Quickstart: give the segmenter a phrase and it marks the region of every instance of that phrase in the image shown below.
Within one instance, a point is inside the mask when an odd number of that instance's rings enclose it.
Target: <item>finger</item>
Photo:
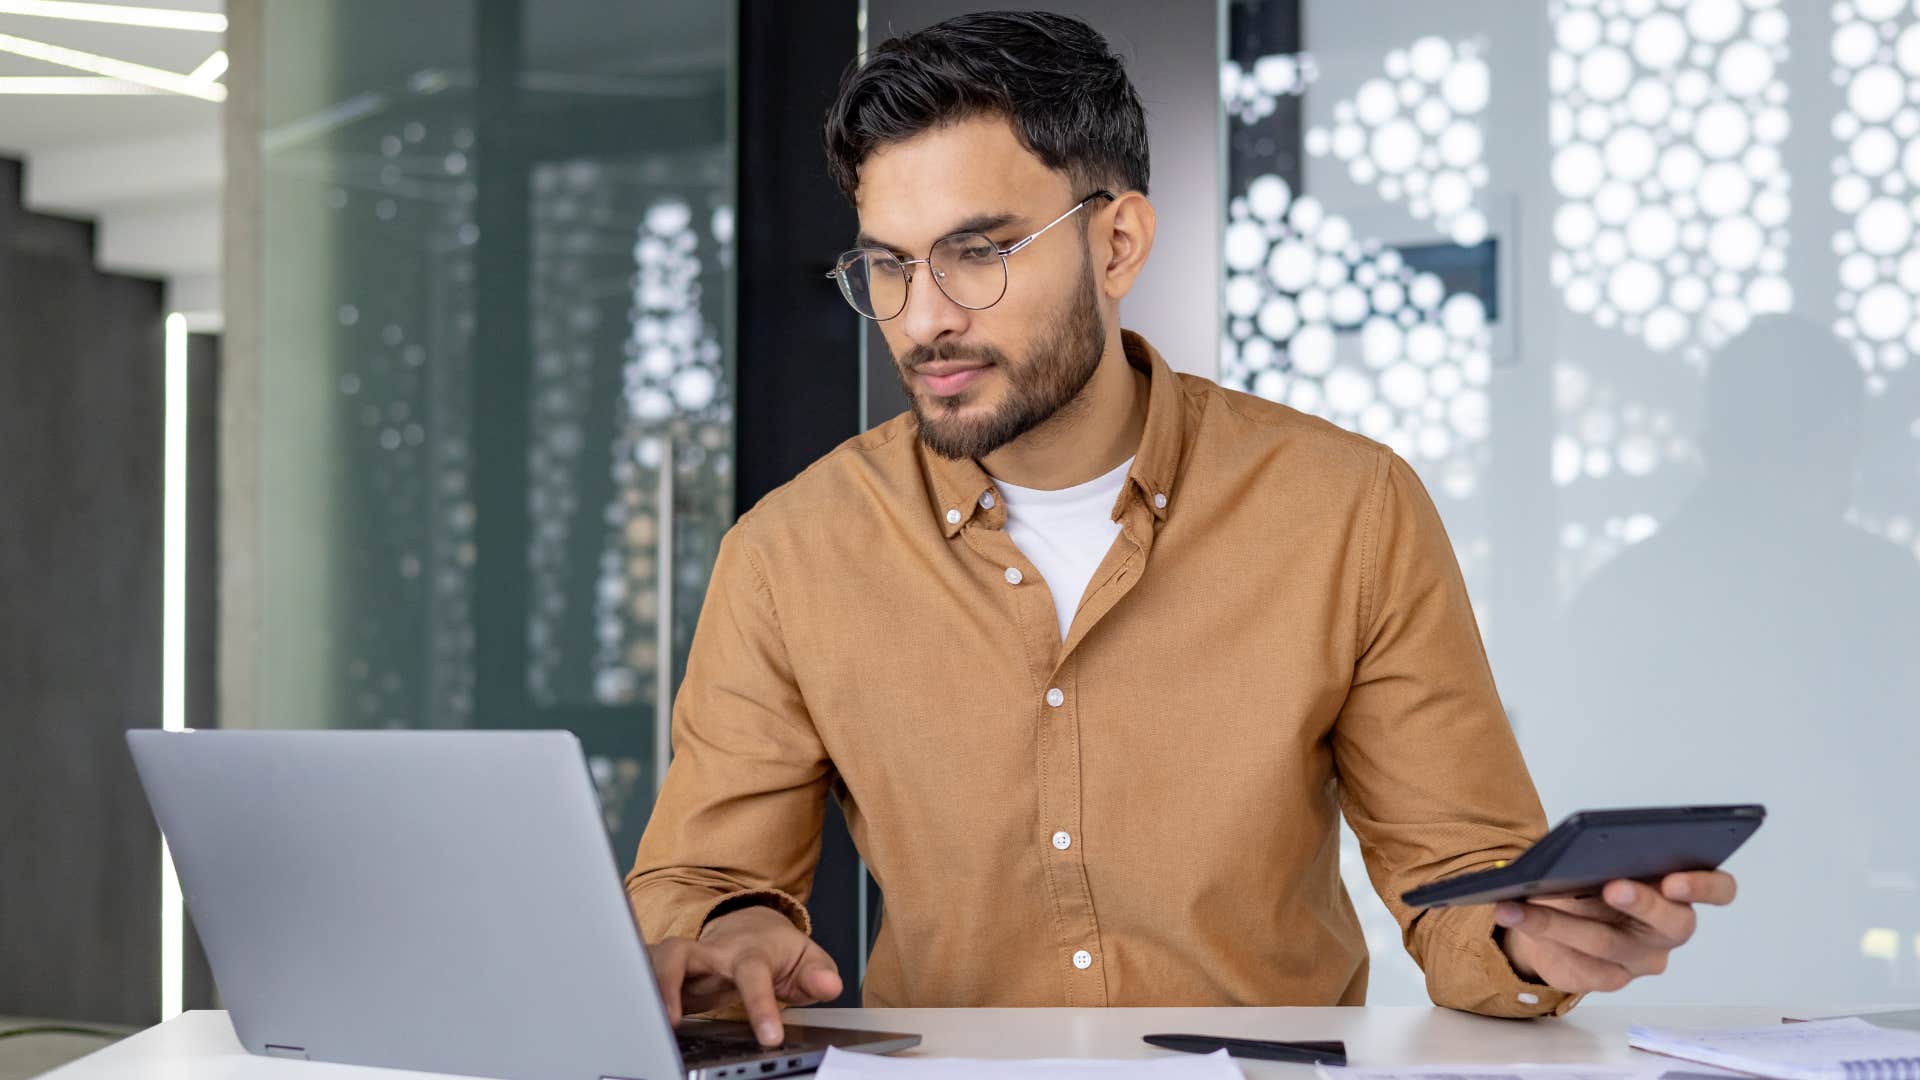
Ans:
[[[818,968],[810,968],[803,972],[801,978],[801,985],[808,996],[808,1003],[830,1001],[839,997],[843,991],[843,982],[838,973]]]
[[[728,956],[707,944],[695,941],[687,951],[685,979],[680,990],[683,1015],[703,1013],[727,1006],[738,999]]]
[[[1737,894],[1737,881],[1733,876],[1721,871],[1699,871],[1670,874],[1661,882],[1661,891],[1669,900],[1724,906],[1731,903]]]
[[[842,988],[837,966],[831,956],[816,943],[810,940],[804,940],[792,963],[775,981],[782,1003],[791,1004],[809,1004],[839,995]]]
[[[1543,983],[1569,993],[1619,990],[1632,981],[1634,975],[1620,965],[1582,952],[1558,941],[1519,930],[1510,932],[1529,937],[1532,965]]]
[[[1659,890],[1627,880],[1617,880],[1606,885],[1604,896],[1609,905],[1636,921],[1641,928],[1640,936],[1653,945],[1670,949],[1685,943],[1694,934],[1696,918],[1690,905],[1668,899]]]
[[[774,991],[771,967],[759,952],[745,952],[736,959],[732,973],[735,987],[740,996],[758,1039],[765,1046],[779,1045],[783,1040],[783,1028],[779,1004]]]
[[[843,982],[837,971],[837,966],[828,954],[816,945],[810,945],[802,954],[793,982],[800,996],[809,1004],[838,998],[843,990]]]
[[[662,1001],[666,1008],[671,1026],[678,1026],[682,1018],[681,1001],[681,990],[684,979],[688,948],[675,944],[664,944],[652,957],[655,975]]]
[[[1601,898],[1596,896],[1579,898],[1565,897],[1530,897],[1528,903],[1549,907],[1569,914],[1602,921],[1616,921],[1619,913],[1613,909]]]
[[[1512,904],[1504,902],[1496,906],[1495,920],[1512,931],[1523,931],[1536,938],[1548,939],[1591,957],[1618,965],[1635,975],[1660,973],[1665,967],[1665,951],[1646,944],[1631,933],[1619,927],[1531,904]]]

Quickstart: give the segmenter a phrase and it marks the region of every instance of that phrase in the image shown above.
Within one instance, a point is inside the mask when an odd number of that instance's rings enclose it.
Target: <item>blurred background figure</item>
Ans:
[[[1703,448],[1706,476],[1656,534],[1629,547],[1587,579],[1564,616],[1564,709],[1547,718],[1562,749],[1538,779],[1570,806],[1765,800],[1771,815],[1743,861],[1741,904],[1765,925],[1793,930],[1764,936],[1714,935],[1674,974],[1708,995],[1735,962],[1817,985],[1879,988],[1892,997],[1920,959],[1904,948],[1886,949],[1887,930],[1903,944],[1920,929],[1920,832],[1901,805],[1920,773],[1910,742],[1920,710],[1920,568],[1904,551],[1849,524],[1865,400],[1860,368],[1843,342],[1802,318],[1769,315],[1716,351],[1706,375]]]

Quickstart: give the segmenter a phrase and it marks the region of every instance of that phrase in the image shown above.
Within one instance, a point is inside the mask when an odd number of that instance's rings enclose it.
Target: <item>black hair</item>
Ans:
[[[824,141],[831,174],[850,202],[856,197],[859,167],[875,149],[943,125],[981,115],[1005,115],[1023,144],[1049,168],[1067,174],[1081,197],[1097,189],[1148,191],[1149,151],[1144,109],[1122,63],[1099,33],[1081,19],[1041,11],[994,11],[959,16],[882,42],[864,64],[857,60],[847,69],[825,121]]]

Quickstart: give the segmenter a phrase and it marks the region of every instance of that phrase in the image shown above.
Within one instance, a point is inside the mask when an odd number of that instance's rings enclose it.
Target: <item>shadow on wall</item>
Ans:
[[[1704,916],[1701,937],[1680,955],[1659,993],[1730,1003],[1745,996],[1912,997],[1920,988],[1920,821],[1909,795],[1920,774],[1920,571],[1909,554],[1846,523],[1861,442],[1864,395],[1860,370],[1844,343],[1804,319],[1763,317],[1715,354],[1706,380],[1704,437],[1707,477],[1659,532],[1597,571],[1562,618],[1563,689],[1553,757],[1539,768],[1542,793],[1560,807],[1765,801],[1770,821],[1729,867],[1741,878],[1742,894],[1733,911]]]

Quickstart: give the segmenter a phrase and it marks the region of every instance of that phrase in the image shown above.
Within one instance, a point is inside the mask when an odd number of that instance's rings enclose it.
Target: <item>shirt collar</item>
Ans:
[[[1121,330],[1124,355],[1131,366],[1149,375],[1147,416],[1141,440],[1128,475],[1129,483],[1116,502],[1113,517],[1118,520],[1127,500],[1136,495],[1157,519],[1164,520],[1171,506],[1173,482],[1178,471],[1185,443],[1185,415],[1179,378],[1152,345],[1134,331]],[[936,500],[932,510],[944,534],[950,538],[978,513],[988,527],[1001,528],[1005,520],[1005,507],[995,493],[993,480],[974,459],[953,460],[933,453],[916,438],[916,447]]]

